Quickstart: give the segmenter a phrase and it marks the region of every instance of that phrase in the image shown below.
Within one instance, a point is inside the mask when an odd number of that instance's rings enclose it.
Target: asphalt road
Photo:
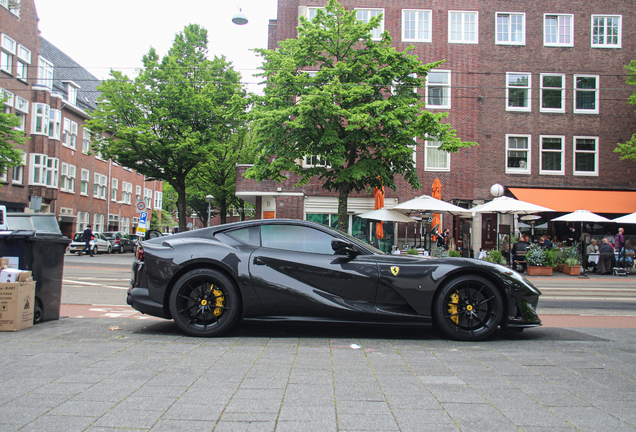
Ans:
[[[539,305],[539,313],[597,315],[636,315],[636,273],[626,277],[610,276],[586,275],[579,277],[557,274],[550,277],[533,277],[529,278],[543,293]],[[67,254],[65,258],[62,304],[126,306],[126,292],[130,278],[133,253],[118,254],[99,254],[93,257]]]

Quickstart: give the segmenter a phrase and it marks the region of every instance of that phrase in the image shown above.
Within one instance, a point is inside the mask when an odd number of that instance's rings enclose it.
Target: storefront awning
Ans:
[[[591,190],[549,189],[519,188],[509,188],[509,190],[517,199],[539,205],[554,209],[558,212],[572,212],[576,210],[583,209],[596,213],[621,214],[626,214],[636,212],[636,191],[613,191]]]

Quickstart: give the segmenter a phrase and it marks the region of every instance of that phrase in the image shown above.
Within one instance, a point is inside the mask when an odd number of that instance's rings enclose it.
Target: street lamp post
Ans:
[[[211,203],[214,199],[214,196],[212,195],[207,195],[206,194],[205,199],[208,203],[208,212],[207,227],[211,226],[210,225],[211,213]]]

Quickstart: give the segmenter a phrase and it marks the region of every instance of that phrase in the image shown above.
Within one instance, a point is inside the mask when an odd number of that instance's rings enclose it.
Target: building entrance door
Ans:
[[[482,243],[481,247],[483,251],[488,251],[496,247],[497,243],[496,222],[497,224],[496,214],[490,213],[483,213],[482,216]]]

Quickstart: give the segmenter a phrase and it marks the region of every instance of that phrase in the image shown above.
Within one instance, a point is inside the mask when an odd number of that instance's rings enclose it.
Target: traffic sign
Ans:
[[[145,212],[141,212],[138,225],[136,231],[136,235],[144,237],[146,232],[147,219],[148,213],[144,211]]]
[[[136,201],[136,205],[135,205],[137,214],[138,213],[145,212],[146,210],[146,204],[145,200],[141,199],[140,199]]]

